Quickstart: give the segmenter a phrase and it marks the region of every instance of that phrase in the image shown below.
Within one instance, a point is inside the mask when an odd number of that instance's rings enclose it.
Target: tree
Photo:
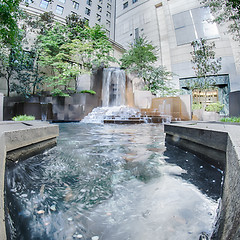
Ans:
[[[193,48],[193,52],[191,52],[192,58],[191,62],[194,64],[193,69],[197,78],[202,80],[203,81],[199,81],[199,85],[196,87],[200,87],[203,89],[207,89],[211,84],[207,81],[207,77],[210,75],[214,75],[218,73],[221,69],[221,58],[215,58],[215,53],[214,49],[215,47],[215,43],[213,42],[207,43],[207,41],[206,40],[201,38],[201,39],[193,41],[191,45]]]
[[[53,87],[52,93],[56,95],[61,95],[68,96],[70,91],[75,90],[71,85],[73,81],[76,81],[76,77],[80,74],[89,73],[95,68],[102,66],[100,65],[108,66],[110,61],[114,61],[110,54],[112,47],[106,35],[106,32],[98,25],[91,28],[81,20],[79,16],[74,15],[67,18],[67,24],[63,25],[59,23],[55,23],[53,27],[38,37],[39,53],[39,63],[48,70],[45,74],[46,81],[48,82],[49,86]]]
[[[135,41],[135,43],[129,46],[129,50],[122,56],[121,63],[121,67],[134,74],[143,80],[145,84],[145,88],[150,91],[155,95],[165,96],[166,95],[174,94],[175,92],[170,85],[170,81],[173,75],[171,72],[167,71],[165,67],[161,66],[156,67],[152,66],[157,62],[157,51],[156,47],[151,44],[145,37],[141,37]]]
[[[193,69],[197,78],[197,81],[192,81],[188,84],[190,89],[198,89],[204,92],[205,96],[205,101],[206,99],[206,92],[209,88],[213,88],[214,86],[214,80],[209,76],[214,75],[216,75],[221,69],[221,58],[215,58],[215,53],[214,49],[215,47],[215,43],[213,42],[207,43],[206,39],[201,39],[193,41],[191,45],[193,48],[193,52],[191,52],[192,58],[191,62],[194,64]]]
[[[1,0],[0,3],[0,42],[1,42],[9,47],[9,46],[16,45],[18,44],[17,40],[18,40],[19,31],[20,31],[18,27],[18,19],[19,21],[21,15],[21,11],[19,7],[19,5],[21,2],[21,0]]]
[[[210,7],[211,11],[215,17],[214,21],[219,24],[228,23],[228,28],[229,32],[233,35],[233,39],[239,41],[240,41],[240,1],[238,0],[201,0],[201,3],[208,7]]]

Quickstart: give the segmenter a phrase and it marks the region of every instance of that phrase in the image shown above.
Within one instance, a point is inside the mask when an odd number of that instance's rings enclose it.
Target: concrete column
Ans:
[[[3,93],[0,93],[0,121],[3,121],[3,103],[4,97]]]

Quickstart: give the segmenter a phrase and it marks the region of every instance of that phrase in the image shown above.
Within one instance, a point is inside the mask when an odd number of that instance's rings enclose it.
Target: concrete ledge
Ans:
[[[4,205],[4,187],[5,165],[7,160],[16,161],[21,160],[34,155],[42,151],[55,145],[59,134],[59,130],[57,125],[51,125],[46,122],[37,121],[21,122],[14,122],[0,122],[0,186],[0,239],[5,240],[6,238],[5,222]]]
[[[217,221],[216,228],[210,239],[223,240],[235,240],[240,239],[240,125],[223,124],[198,122],[184,122],[186,123],[171,124],[167,124],[163,127],[166,134],[166,141],[179,147],[194,153],[208,160],[213,164],[224,168],[224,182],[222,200],[220,208],[220,213]]]

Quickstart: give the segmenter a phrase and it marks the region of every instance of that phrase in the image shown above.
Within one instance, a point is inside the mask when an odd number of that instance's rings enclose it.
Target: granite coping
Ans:
[[[191,151],[193,145],[195,153],[206,155],[212,151],[214,152],[213,157],[218,158],[220,157],[220,153],[224,153],[224,159],[222,159],[224,164],[224,180],[222,196],[216,227],[211,239],[220,240],[224,240],[229,239],[234,240],[240,239],[240,124],[232,124],[216,122],[194,122],[192,121],[188,122],[181,122],[164,125],[164,131],[166,134],[166,140],[170,143]],[[204,138],[207,136],[213,136],[212,139]],[[207,151],[202,152],[203,149]],[[174,139],[178,139],[175,142]]]
[[[6,238],[5,222],[4,205],[4,190],[5,168],[6,158],[8,153],[12,153],[12,158],[15,162],[19,160],[19,156],[23,156],[27,151],[28,155],[31,151],[33,155],[39,150],[52,146],[55,141],[56,144],[56,139],[59,134],[59,129],[57,125],[49,124],[48,122],[38,121],[26,121],[21,122],[5,121],[1,121],[0,124],[0,239],[5,240]],[[16,150],[17,154],[13,154]],[[40,145],[40,147],[36,146]]]

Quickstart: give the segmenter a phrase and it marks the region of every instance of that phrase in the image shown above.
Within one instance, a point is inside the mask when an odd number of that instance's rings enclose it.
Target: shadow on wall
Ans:
[[[46,120],[58,122],[71,121],[79,121],[83,119],[92,109],[98,106],[98,98],[96,95],[92,95],[88,93],[76,93],[69,97],[62,97],[58,96],[54,97],[33,97],[26,99],[19,97],[4,97],[4,120],[11,120],[13,116],[22,115],[31,115],[35,116],[36,120]]]

